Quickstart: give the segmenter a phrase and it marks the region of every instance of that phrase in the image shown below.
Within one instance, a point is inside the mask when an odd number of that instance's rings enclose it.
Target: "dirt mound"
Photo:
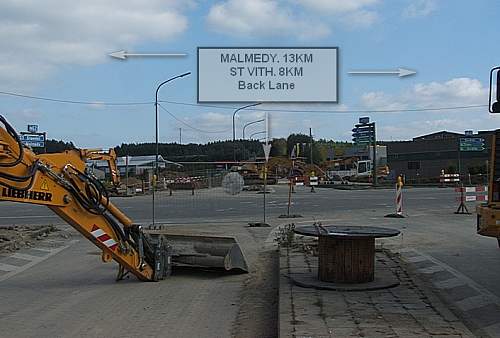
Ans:
[[[16,226],[0,227],[0,253],[18,250],[23,247],[30,247],[34,245],[35,241],[44,239],[49,236],[50,233],[58,231],[56,227],[52,225],[41,225],[39,226]]]

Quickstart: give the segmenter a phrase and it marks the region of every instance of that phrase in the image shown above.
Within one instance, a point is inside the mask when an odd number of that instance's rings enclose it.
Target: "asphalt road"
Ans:
[[[166,224],[194,223],[219,221],[236,222],[258,220],[263,217],[263,194],[245,191],[237,195],[233,196],[227,194],[219,188],[194,191],[196,195],[191,195],[191,191],[175,191],[172,196],[162,192],[156,197],[156,222]],[[295,192],[291,197],[290,214],[300,214],[306,217],[330,216],[336,212],[348,210],[383,209],[394,210],[394,191],[389,189],[371,190],[337,190],[321,188],[316,188],[316,193],[311,193],[308,187],[297,187]],[[20,203],[0,202],[0,225],[25,224],[62,224],[61,220],[45,207]],[[453,206],[455,202],[455,192],[451,189],[417,188],[406,191],[404,205],[408,210],[425,212],[436,211]],[[132,197],[116,197],[111,200],[138,224],[152,224],[152,199],[150,195]],[[266,195],[267,215],[271,220],[282,214],[286,214],[288,210],[288,188],[284,186],[270,186],[276,192]]]
[[[236,275],[192,270],[178,271],[168,280],[158,283],[139,283],[134,278],[117,284],[114,280],[116,265],[101,263],[96,249],[87,241],[75,234],[75,238],[80,240],[63,250],[4,280],[0,273],[0,334],[11,337],[44,336],[156,336],[160,335],[180,337],[213,336],[223,337],[247,332],[238,336],[252,336],[252,328],[245,327],[252,319],[252,308],[242,309],[242,299],[248,285],[263,285],[254,281],[267,259],[262,259],[265,241],[272,241],[271,228],[245,228],[246,221],[261,220],[263,195],[251,191],[231,196],[218,189],[196,191],[194,197],[188,192],[174,192],[173,197],[163,193],[158,196],[156,222],[175,225],[187,230],[209,232],[237,236],[253,269],[251,275]],[[404,219],[388,219],[383,216],[394,211],[394,190],[346,190],[318,189],[312,194],[307,187],[298,187],[292,198],[291,213],[305,216],[294,220],[297,225],[310,223],[314,220],[327,224],[384,225],[402,230],[402,235],[387,242],[387,245],[412,248],[439,261],[500,298],[500,264],[500,253],[495,240],[475,235],[475,215],[454,215],[457,206],[453,189],[417,188],[404,190],[404,210],[408,217]],[[62,224],[60,220],[44,207],[4,202],[0,204],[0,226],[19,224]],[[113,198],[114,203],[138,223],[151,224],[151,196],[137,196],[130,198]],[[274,227],[288,221],[276,217],[287,212],[288,188],[279,186],[275,192],[267,195],[267,220]],[[254,310],[261,311],[265,307],[257,301]],[[259,293],[255,292],[251,298],[258,298]],[[263,320],[262,326],[272,325]]]

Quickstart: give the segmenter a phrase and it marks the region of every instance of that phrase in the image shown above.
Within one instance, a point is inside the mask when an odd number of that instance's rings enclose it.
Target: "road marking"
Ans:
[[[462,280],[458,278],[453,278],[442,281],[436,282],[433,284],[439,289],[450,289],[452,288],[466,285],[466,283]]]
[[[474,296],[463,299],[454,303],[463,311],[466,311],[481,307],[490,304],[492,304],[492,301],[486,298],[482,295],[477,295],[479,296]]]
[[[54,249],[46,248],[42,247],[38,247],[36,248],[32,248],[36,250],[50,253],[53,252]]]
[[[35,256],[27,254],[19,253],[14,253],[14,254],[9,257],[11,257],[20,259],[25,260],[31,261],[36,260],[40,258],[39,256]]]
[[[444,271],[446,270],[442,267],[438,265],[434,265],[429,267],[418,269],[419,272],[425,274],[432,274],[438,272]]]
[[[423,257],[424,256],[416,255],[418,256],[414,256],[406,258],[404,259],[411,263],[415,263],[420,262],[427,261],[427,258]]]
[[[227,211],[234,210],[234,208],[229,208],[225,209],[220,209],[214,210],[217,212],[222,212]]]
[[[9,272],[1,276],[0,277],[0,282],[1,282],[18,274],[34,266],[39,263],[60,252],[69,247],[79,240],[72,240],[68,242],[69,244],[50,250],[42,248],[34,248],[34,249],[48,252],[46,256],[39,257],[22,266],[10,266],[15,268],[10,270],[3,270]],[[9,264],[0,263],[0,271],[4,267],[8,266]]]
[[[4,263],[0,263],[0,270],[3,271],[9,272],[17,270],[20,267],[13,265]]]

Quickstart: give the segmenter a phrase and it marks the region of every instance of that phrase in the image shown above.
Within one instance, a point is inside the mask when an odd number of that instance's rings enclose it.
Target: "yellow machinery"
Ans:
[[[491,148],[491,155],[489,172],[488,195],[488,202],[477,207],[477,232],[481,235],[497,238],[500,247],[500,129],[495,131],[492,141]],[[500,113],[500,67],[495,67],[490,71],[489,106],[490,113]],[[496,87],[495,97],[492,99],[493,89]],[[496,81],[493,81],[494,77],[496,77]]]
[[[59,153],[37,155],[22,144],[17,133],[1,114],[0,122],[5,128],[0,127],[0,200],[45,205],[102,250],[102,258],[106,263],[114,259],[119,265],[118,280],[129,272],[144,281],[154,281],[162,279],[170,274],[172,265],[187,265],[217,267],[247,271],[246,262],[238,244],[233,237],[199,236],[185,234],[173,234],[163,230],[145,231],[141,225],[136,225],[111,202],[104,186],[85,168],[85,160],[90,159],[106,159],[117,174],[113,153],[103,154],[95,150],[69,150]]]
[[[110,172],[111,180],[115,190],[118,191],[120,184],[120,174],[116,164],[116,153],[114,149],[110,148],[107,152],[100,149],[80,149],[81,158],[85,158],[89,160],[96,160],[107,161]]]

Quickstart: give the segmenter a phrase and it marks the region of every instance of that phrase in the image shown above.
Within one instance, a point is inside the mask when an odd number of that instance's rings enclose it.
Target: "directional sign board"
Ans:
[[[198,102],[325,102],[336,103],[338,99],[338,49],[334,47],[198,47]]]
[[[353,131],[352,139],[355,144],[364,145],[370,144],[374,141],[375,127],[374,123],[362,123],[370,120],[367,118],[360,118],[360,123],[355,125],[355,128],[351,130]]]
[[[31,133],[21,132],[19,136],[20,136],[21,142],[25,145],[31,147],[45,147],[45,134],[43,133]]]
[[[482,151],[485,149],[484,146],[484,140],[483,138],[479,138],[475,137],[477,138],[460,138],[460,143],[459,148],[460,146],[460,151]]]

